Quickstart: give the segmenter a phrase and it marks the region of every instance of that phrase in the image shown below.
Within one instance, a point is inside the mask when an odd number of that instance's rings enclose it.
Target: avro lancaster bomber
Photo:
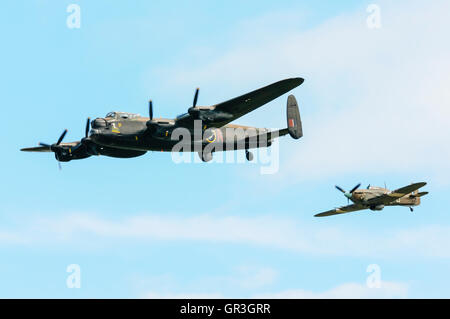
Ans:
[[[110,112],[105,117],[97,118],[91,121],[88,117],[85,130],[85,136],[80,141],[63,143],[67,130],[64,131],[55,144],[39,143],[39,147],[23,148],[22,151],[35,152],[53,152],[58,162],[67,162],[73,160],[87,158],[94,155],[101,155],[119,158],[130,158],[143,155],[148,151],[181,152],[197,152],[204,162],[210,161],[213,157],[213,153],[219,151],[245,149],[247,160],[251,161],[253,156],[249,149],[270,146],[274,138],[288,134],[294,139],[298,139],[303,136],[301,119],[296,99],[293,95],[289,96],[287,102],[287,128],[273,131],[263,128],[258,128],[231,124],[229,123],[273,100],[302,84],[304,80],[300,78],[292,78],[280,81],[230,100],[211,106],[197,106],[199,89],[196,90],[192,106],[183,114],[174,119],[154,118],[152,101],[149,102],[149,117],[143,117],[137,114],[122,112]]]

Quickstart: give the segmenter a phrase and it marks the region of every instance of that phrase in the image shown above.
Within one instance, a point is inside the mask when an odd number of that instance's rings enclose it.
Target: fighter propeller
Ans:
[[[361,186],[361,183],[359,183],[348,192],[347,192],[339,186],[337,185],[335,186],[336,188],[337,189],[343,193],[346,198],[347,196],[348,201],[352,198],[353,192]]]

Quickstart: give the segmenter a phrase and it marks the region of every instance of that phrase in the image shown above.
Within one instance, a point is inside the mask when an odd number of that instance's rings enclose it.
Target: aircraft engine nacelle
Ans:
[[[377,205],[375,206],[370,206],[370,210],[375,211],[380,211],[386,206],[382,205]]]
[[[73,158],[72,154],[71,153],[68,149],[60,147],[58,148],[54,148],[54,150],[53,150],[55,154],[54,153],[56,160],[57,160],[61,162],[68,162],[72,160]]]
[[[189,107],[188,112],[193,118],[197,120],[201,120],[206,123],[211,122],[219,122],[226,121],[232,119],[233,115],[225,112],[219,111],[215,111],[214,108],[210,107]]]

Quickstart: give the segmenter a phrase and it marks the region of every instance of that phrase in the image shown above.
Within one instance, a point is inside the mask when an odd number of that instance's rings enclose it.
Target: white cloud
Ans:
[[[290,299],[350,299],[348,298],[363,299],[390,298],[407,298],[408,294],[408,285],[396,282],[387,282],[383,281],[380,288],[369,288],[365,285],[358,283],[346,283],[326,291],[322,292],[315,292],[307,290],[297,289],[286,290],[274,293],[259,294],[254,296],[256,298],[283,299],[283,298]]]
[[[0,244],[26,244],[27,242],[27,240],[17,232],[5,231],[0,231]]]
[[[345,283],[325,291],[314,291],[302,289],[289,289],[277,292],[261,293],[257,293],[250,296],[250,298],[275,299],[366,299],[389,298],[408,298],[409,287],[406,283],[396,282],[382,281],[379,288],[370,288],[366,285],[354,282]],[[185,298],[194,299],[232,298],[219,292],[207,293],[188,292],[184,293],[162,292],[151,291],[141,295],[142,298],[157,299],[164,299],[168,298],[183,299]]]
[[[450,226],[425,226],[396,230],[378,230],[371,229],[316,225],[312,227],[307,223],[280,217],[264,216],[247,218],[234,216],[218,217],[203,215],[188,217],[179,217],[155,215],[144,215],[115,220],[111,220],[84,214],[74,214],[61,217],[29,219],[29,225],[22,225],[14,231],[8,231],[8,236],[0,239],[0,244],[53,245],[72,243],[92,250],[97,245],[122,243],[126,240],[144,242],[177,241],[197,241],[211,243],[245,244],[279,249],[308,254],[333,256],[414,257],[450,258],[448,247],[450,240]],[[255,275],[255,280],[272,280],[277,275],[269,270],[263,270]]]
[[[208,298],[227,298],[226,291],[231,292],[241,292],[260,290],[271,285],[276,282],[278,276],[278,272],[272,268],[264,266],[257,266],[244,264],[232,269],[230,274],[220,275],[205,275],[190,282],[185,282],[183,287],[180,288],[180,283],[172,276],[167,274],[148,278],[136,278],[135,281],[139,283],[139,290],[143,290],[147,292],[139,294],[142,298],[162,299],[167,298]],[[147,289],[154,286],[156,290]],[[211,293],[211,286],[214,291]]]
[[[386,173],[395,172],[409,174],[417,169],[439,179],[443,183],[448,183],[450,168],[450,82],[450,46],[446,40],[450,24],[448,17],[450,6],[449,1],[435,1],[431,4],[424,1],[379,1],[383,28],[371,31],[365,24],[367,15],[364,7],[359,11],[334,18],[317,27],[306,30],[287,28],[288,32],[267,32],[276,22],[283,23],[283,15],[279,14],[248,21],[242,24],[236,32],[239,36],[234,46],[225,48],[210,60],[194,68],[178,66],[162,71],[170,85],[179,85],[194,78],[203,83],[217,82],[217,87],[228,86],[254,89],[257,84],[264,84],[289,76],[304,76],[307,82],[297,90],[301,104],[303,94],[311,95],[312,105],[300,105],[308,116],[303,117],[305,137],[292,147],[293,151],[283,149],[283,158],[289,158],[282,180],[302,180],[323,178],[346,173]],[[292,19],[294,12],[286,12],[286,16]],[[304,15],[299,12],[299,19]]]
[[[251,289],[260,288],[271,284],[275,282],[278,276],[278,272],[271,268],[267,267],[258,268],[254,267],[246,266],[242,266],[238,269],[239,271],[239,275],[233,277],[236,279],[230,279],[231,281],[235,281],[237,285],[245,289]]]

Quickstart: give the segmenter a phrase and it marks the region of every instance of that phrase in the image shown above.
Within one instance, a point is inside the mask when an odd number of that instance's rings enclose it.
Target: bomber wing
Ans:
[[[212,119],[206,123],[210,127],[214,127],[219,128],[235,120],[252,111],[273,100],[295,88],[304,82],[304,78],[290,78],[269,85],[227,101],[214,105],[206,110],[208,114],[207,116]],[[194,126],[194,116],[190,114],[187,114],[176,119],[176,125],[190,128]]]
[[[353,204],[351,205],[345,206],[331,210],[321,213],[315,215],[315,217],[323,217],[341,214],[348,213],[352,212],[366,209],[367,207],[357,204]]]
[[[415,183],[398,189],[368,200],[365,202],[369,205],[385,205],[390,203],[413,192],[426,185],[426,183],[424,182],[418,182],[420,183]]]
[[[47,146],[40,146],[36,147],[22,148],[21,151],[30,152],[52,152],[52,150]],[[61,143],[60,142],[60,146],[73,147],[77,146],[80,142],[78,140],[77,142]]]

